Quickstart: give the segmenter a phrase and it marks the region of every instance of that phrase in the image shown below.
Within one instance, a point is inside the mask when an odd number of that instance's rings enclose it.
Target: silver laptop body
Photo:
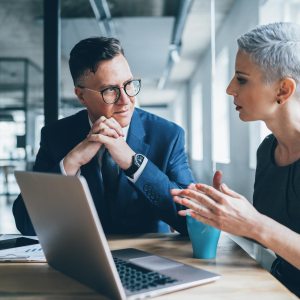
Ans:
[[[16,171],[15,175],[20,188],[22,196],[48,263],[54,268],[70,276],[113,299],[141,299],[147,297],[155,296],[213,281],[219,278],[218,274],[212,273],[136,249],[124,249],[111,252],[104,233],[86,181],[83,177],[66,176],[54,174],[31,172]],[[123,286],[115,264],[114,260],[121,260],[142,270],[149,269],[154,275],[158,272],[168,279],[161,284],[144,288],[141,282],[136,290],[129,290]],[[118,272],[123,272],[121,263],[121,270],[118,264]]]

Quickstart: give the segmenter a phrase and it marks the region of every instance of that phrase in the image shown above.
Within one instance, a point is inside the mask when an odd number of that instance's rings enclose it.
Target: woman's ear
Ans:
[[[85,101],[83,91],[83,89],[79,87],[75,87],[74,90],[75,93],[77,97],[81,104],[85,106]]]
[[[289,77],[286,77],[280,81],[279,88],[279,90],[277,94],[277,98],[280,104],[287,102],[295,92],[296,88],[296,83],[294,79]]]

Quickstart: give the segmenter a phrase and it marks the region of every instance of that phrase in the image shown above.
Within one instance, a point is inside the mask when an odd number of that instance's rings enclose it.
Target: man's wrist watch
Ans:
[[[141,154],[136,154],[132,156],[132,163],[130,167],[128,169],[124,170],[125,175],[131,178],[134,178],[134,176],[133,176],[138,169],[139,169],[142,164],[145,157]]]

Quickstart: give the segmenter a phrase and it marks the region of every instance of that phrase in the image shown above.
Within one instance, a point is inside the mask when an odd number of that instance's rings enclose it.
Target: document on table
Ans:
[[[2,250],[0,250],[0,263],[7,262],[46,262],[46,259],[43,252],[41,247],[40,244],[33,244],[35,245],[30,245]],[[0,241],[2,240],[6,240],[18,237],[25,237],[27,236],[15,235],[8,235],[4,234],[0,236]],[[33,239],[37,239],[37,237],[34,237],[30,236],[29,238]]]

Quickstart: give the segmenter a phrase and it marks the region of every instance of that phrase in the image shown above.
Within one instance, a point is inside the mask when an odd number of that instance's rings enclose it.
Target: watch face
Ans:
[[[144,159],[144,156],[140,154],[137,154],[135,157],[135,161],[138,166],[140,166],[142,163]]]

